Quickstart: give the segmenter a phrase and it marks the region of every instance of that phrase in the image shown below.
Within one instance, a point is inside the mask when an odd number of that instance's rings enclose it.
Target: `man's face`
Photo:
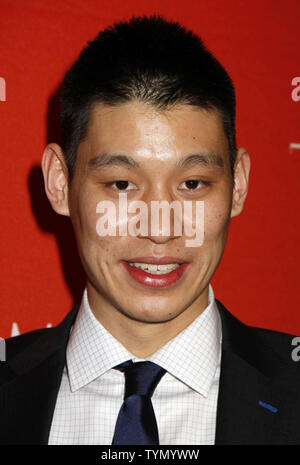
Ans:
[[[88,296],[113,317],[120,316],[142,322],[163,322],[178,318],[188,323],[204,309],[207,302],[208,285],[220,261],[224,249],[231,214],[233,186],[230,168],[228,143],[219,114],[215,111],[208,111],[187,105],[178,105],[169,110],[159,112],[152,107],[140,102],[133,101],[116,107],[97,104],[92,111],[86,139],[79,144],[76,168],[71,188],[68,193],[69,210],[78,244],[79,251],[87,276]],[[96,205],[103,200],[113,201],[117,208],[119,193],[126,193],[128,205],[134,200],[144,201],[151,211],[150,203],[154,200],[171,202],[177,200],[183,205],[183,201],[204,201],[204,243],[198,247],[187,247],[185,241],[191,238],[184,235],[176,236],[171,232],[167,235],[151,235],[151,227],[147,236],[99,236],[95,227],[100,214],[96,212]],[[183,273],[180,278],[162,283],[161,276],[153,275],[152,281],[130,272],[128,263],[146,261],[146,257],[154,258],[171,257],[170,263],[185,263]],[[129,165],[119,160],[103,166],[100,157],[122,154],[136,162]],[[218,156],[201,162],[194,157],[193,162],[183,164],[184,158],[196,154],[214,154]]]

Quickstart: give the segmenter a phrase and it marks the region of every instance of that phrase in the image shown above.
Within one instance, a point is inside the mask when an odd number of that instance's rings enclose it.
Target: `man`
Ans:
[[[235,93],[230,77],[197,36],[176,23],[169,22],[158,16],[151,16],[116,24],[102,32],[83,51],[64,79],[62,91],[62,116],[63,146],[48,144],[43,155],[42,166],[48,199],[57,214],[70,216],[87,279],[82,300],[57,327],[35,331],[7,340],[7,362],[0,365],[0,443],[5,444],[157,444],[165,445],[236,444],[294,444],[300,441],[297,423],[300,412],[298,365],[291,359],[291,336],[267,330],[248,327],[231,315],[215,297],[210,281],[220,262],[225,246],[230,219],[241,213],[247,195],[250,164],[248,150],[235,146]],[[155,201],[179,207],[168,210],[174,222],[169,230],[159,223],[157,229],[149,227],[156,222],[151,210]],[[188,243],[188,232],[194,225],[203,230],[198,245]],[[175,231],[175,216],[185,227],[181,234]],[[138,216],[135,206],[147,207],[145,216]],[[115,207],[119,216],[105,213],[105,208]],[[119,203],[126,198],[126,216]],[[180,207],[192,206],[180,216]]]

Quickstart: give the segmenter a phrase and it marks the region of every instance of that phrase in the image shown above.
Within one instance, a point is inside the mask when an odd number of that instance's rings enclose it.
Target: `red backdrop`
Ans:
[[[299,122],[300,110],[299,91],[292,86],[292,79],[300,75],[300,0],[226,0],[147,0],[84,0],[52,0],[48,2],[37,0],[0,0],[0,130],[1,175],[0,180],[1,224],[0,336],[4,337],[59,322],[80,298],[84,281],[69,221],[53,213],[44,192],[40,163],[46,141],[59,141],[58,112],[58,88],[64,74],[87,41],[93,38],[99,30],[118,20],[126,19],[133,15],[160,13],[173,20],[178,20],[199,34],[232,76],[237,90],[237,145],[248,147],[252,161],[249,194],[243,214],[232,220],[228,241],[222,263],[213,280],[215,295],[241,320],[252,325],[300,334],[299,277],[298,215],[300,150],[289,145],[300,143]]]

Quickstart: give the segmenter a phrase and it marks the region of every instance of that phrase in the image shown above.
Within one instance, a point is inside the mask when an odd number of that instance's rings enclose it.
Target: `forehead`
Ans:
[[[188,154],[209,152],[218,155],[223,159],[224,165],[228,164],[229,156],[228,142],[224,130],[222,120],[217,110],[208,110],[185,104],[178,104],[169,109],[158,110],[148,104],[137,101],[133,101],[115,106],[98,103],[92,108],[86,137],[80,144],[78,153],[88,161],[102,154],[122,154],[133,157],[141,165],[149,161],[177,163]]]

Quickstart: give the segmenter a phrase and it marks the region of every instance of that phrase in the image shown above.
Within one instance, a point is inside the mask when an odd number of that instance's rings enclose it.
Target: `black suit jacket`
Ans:
[[[291,357],[292,348],[291,341],[293,336],[273,331],[248,326],[244,324],[227,311],[223,305],[217,300],[222,322],[222,354],[215,443],[220,444],[300,444],[300,429],[298,425],[300,418],[300,363],[294,362]],[[57,327],[37,330],[7,340],[7,362],[0,362],[0,444],[47,444],[56,402],[66,358],[66,348],[71,327],[74,322],[79,306],[78,304]]]

